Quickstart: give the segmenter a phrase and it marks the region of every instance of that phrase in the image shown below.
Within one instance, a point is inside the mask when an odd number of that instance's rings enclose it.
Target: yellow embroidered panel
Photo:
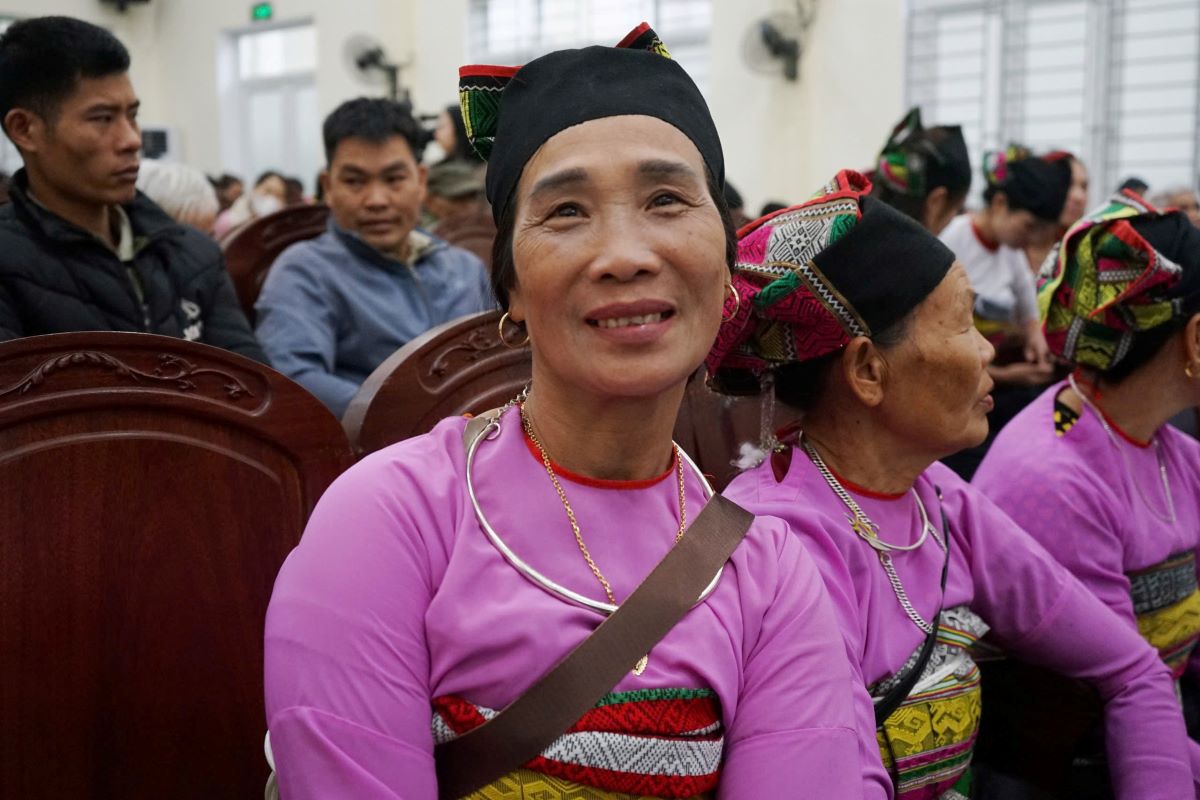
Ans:
[[[1164,608],[1138,615],[1138,627],[1141,634],[1157,650],[1177,678],[1185,668],[1189,657],[1200,638],[1200,592],[1194,592],[1184,599]]]

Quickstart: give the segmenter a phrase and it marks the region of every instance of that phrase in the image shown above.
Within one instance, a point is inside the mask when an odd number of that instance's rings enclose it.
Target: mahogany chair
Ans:
[[[221,243],[227,267],[243,310],[253,325],[254,319],[254,305],[270,267],[281,253],[292,244],[314,238],[325,231],[330,209],[324,205],[301,205],[289,207],[248,223],[232,231]]]
[[[434,328],[397,350],[366,379],[344,413],[343,424],[357,455],[363,456],[401,440],[427,432],[445,417],[479,413],[508,402],[529,382],[531,374],[531,350],[526,346],[513,349],[500,340],[498,329],[501,312],[493,311],[469,315]]]
[[[455,216],[440,220],[432,232],[450,244],[467,250],[477,256],[490,271],[492,264],[492,250],[494,241],[497,235],[497,229],[492,219],[490,207],[482,202],[478,207]]]
[[[319,495],[353,460],[348,441],[333,414],[302,388],[264,365],[207,345],[154,335],[100,332],[33,337],[0,343],[0,798],[260,798],[269,771],[263,755],[264,717],[262,671],[264,615],[278,569],[297,541]]]
[[[349,405],[342,422],[359,457],[399,441],[427,432],[446,416],[479,413],[509,401],[528,383],[531,373],[530,348],[509,349],[500,341],[497,328],[500,312],[486,312],[452,321],[432,330],[398,350],[369,376]],[[738,472],[732,463],[742,442],[759,442],[759,398],[725,398],[706,387],[701,369],[690,380],[675,428],[675,440],[690,454],[720,490]]]
[[[734,464],[743,443],[758,445],[761,439],[760,420],[762,402],[760,397],[730,397],[713,392],[706,384],[704,368],[700,368],[689,380],[674,431],[675,440],[695,461],[719,492],[739,473]],[[789,420],[777,418],[774,422],[775,428]]]

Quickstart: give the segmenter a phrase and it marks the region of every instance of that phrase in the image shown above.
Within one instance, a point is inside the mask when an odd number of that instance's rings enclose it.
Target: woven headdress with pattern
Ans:
[[[1052,352],[1073,363],[1105,371],[1120,363],[1134,344],[1137,336],[1197,310],[1200,302],[1200,237],[1181,212],[1160,212],[1132,191],[1115,194],[1108,204],[1088,214],[1071,228],[1045,263],[1039,281],[1039,308],[1048,344]],[[1164,243],[1157,249],[1146,236],[1150,230]]]
[[[721,389],[723,371],[761,374],[788,363],[803,362],[833,353],[854,338],[886,329],[906,315],[938,285],[953,262],[955,256],[920,224],[871,196],[872,183],[862,175],[848,170],[840,172],[807,202],[771,214],[742,229],[732,282],[739,299],[727,298],[725,311],[727,318],[705,363],[717,389]]]

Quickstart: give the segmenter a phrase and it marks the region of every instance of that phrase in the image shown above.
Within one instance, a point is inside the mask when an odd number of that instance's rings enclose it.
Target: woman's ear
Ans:
[[[841,368],[843,378],[850,391],[860,402],[869,407],[875,407],[882,403],[884,397],[887,366],[877,346],[869,338],[860,336],[851,340],[842,351]]]
[[[929,223],[945,213],[949,198],[949,192],[946,186],[938,186],[931,190],[927,195],[924,202],[924,209],[925,221],[928,227]]]
[[[1200,312],[1191,316],[1184,329],[1184,347],[1185,363],[1193,375],[1200,379]]]
[[[511,321],[520,323],[525,321],[526,316],[523,309],[523,302],[519,286],[515,285],[509,289],[508,294],[509,300],[507,308]]]

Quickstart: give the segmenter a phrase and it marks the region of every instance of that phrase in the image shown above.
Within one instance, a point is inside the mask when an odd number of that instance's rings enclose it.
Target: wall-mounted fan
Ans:
[[[402,65],[390,60],[382,44],[372,37],[364,34],[356,34],[348,39],[343,48],[343,60],[348,70],[357,76],[361,81],[370,85],[387,87],[388,98],[410,105],[409,91],[399,86],[399,75]]]
[[[743,38],[743,56],[746,63],[754,71],[766,74],[781,74],[790,82],[798,81],[800,60],[803,53],[805,34],[815,18],[817,0],[798,0],[796,12],[775,12],[754,22],[747,30]]]

